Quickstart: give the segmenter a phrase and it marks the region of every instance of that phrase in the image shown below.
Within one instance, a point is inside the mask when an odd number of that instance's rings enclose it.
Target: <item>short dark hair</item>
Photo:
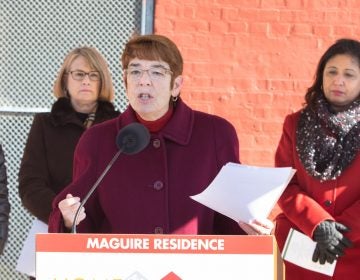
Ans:
[[[320,59],[317,68],[315,75],[315,79],[314,82],[310,88],[308,88],[305,98],[306,105],[312,108],[315,106],[315,102],[318,96],[323,93],[322,84],[323,86],[323,74],[325,66],[330,59],[337,55],[343,54],[348,55],[357,60],[360,67],[360,42],[353,39],[343,38],[338,40],[332,45],[327,49]]]
[[[171,83],[171,87],[173,84],[173,82],[176,77],[182,74],[183,70],[183,59],[181,54],[178,48],[175,43],[168,38],[162,35],[150,34],[152,35],[136,35],[128,41],[126,45],[121,58],[122,64],[123,69],[127,69],[128,65],[132,59],[136,58],[148,60],[161,60],[169,64],[170,69],[173,73]]]

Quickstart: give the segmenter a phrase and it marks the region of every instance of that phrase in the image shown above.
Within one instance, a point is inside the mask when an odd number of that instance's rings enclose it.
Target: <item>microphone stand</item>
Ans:
[[[117,159],[121,153],[132,155],[137,153],[143,150],[148,144],[150,140],[150,134],[146,127],[139,123],[132,123],[122,128],[116,137],[116,144],[119,149],[100,176],[81,202],[76,212],[74,217],[73,222],[71,229],[71,233],[76,233],[76,226],[78,218],[80,211],[89,198],[98,186],[104,177]]]
[[[72,226],[71,231],[71,233],[77,233],[76,230],[76,225],[80,211],[89,198],[98,186],[104,177],[110,169],[121,153],[122,153],[123,149],[120,149],[114,156],[100,176],[92,187],[82,201],[79,206],[74,217]]]

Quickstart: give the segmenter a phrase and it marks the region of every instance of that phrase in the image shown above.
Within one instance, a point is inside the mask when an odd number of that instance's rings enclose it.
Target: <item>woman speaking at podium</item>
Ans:
[[[146,35],[133,37],[126,45],[122,55],[123,77],[129,102],[127,110],[118,117],[90,129],[83,134],[75,153],[73,182],[57,196],[53,203],[53,210],[49,222],[49,232],[67,232],[72,227],[75,213],[84,197],[117,152],[115,139],[119,130],[130,123],[142,123],[150,132],[150,142],[143,151],[132,155],[121,155],[113,165],[96,190],[89,198],[77,220],[79,232],[95,233],[154,234],[246,234],[237,223],[222,215],[192,200],[189,196],[199,193],[207,187],[219,172],[222,166],[229,162],[239,162],[239,144],[234,127],[227,121],[220,117],[192,110],[181,98],[180,93],[183,83],[183,59],[176,45],[166,37],[159,35]],[[257,233],[263,230],[260,224]]]

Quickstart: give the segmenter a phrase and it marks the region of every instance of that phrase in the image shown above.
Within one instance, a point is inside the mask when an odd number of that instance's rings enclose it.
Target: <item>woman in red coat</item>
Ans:
[[[301,268],[286,262],[286,279],[292,280],[301,279],[326,279],[343,280],[359,278],[360,252],[360,147],[360,42],[348,39],[340,39],[323,54],[318,65],[314,83],[308,90],[305,99],[307,104],[302,110],[286,117],[282,136],[276,154],[276,166],[291,166],[298,171],[278,202],[283,212],[277,216],[275,234],[281,251],[291,227],[304,233],[316,242],[316,247],[311,260],[323,264],[327,262],[332,263],[337,258],[337,262],[333,278]]]
[[[183,81],[182,73],[183,67],[182,57],[176,45],[166,37],[158,35],[136,36],[127,43],[122,56],[122,62],[127,96],[130,104],[126,111],[117,118],[94,127],[84,133],[75,152],[73,182],[57,196],[53,203],[54,209],[49,221],[49,232],[60,232],[69,230],[73,224],[75,211],[78,209],[80,200],[85,196],[117,151],[115,139],[120,129],[131,123],[140,122],[151,132],[150,144],[141,152],[131,155],[120,155],[99,186],[87,202],[77,221],[79,222],[78,231],[83,232],[148,234],[153,233],[176,234],[245,234],[236,222],[192,200],[189,196],[202,192],[213,180],[223,165],[229,162],[239,162],[239,144],[235,129],[229,122],[220,117],[192,110],[179,97]]]

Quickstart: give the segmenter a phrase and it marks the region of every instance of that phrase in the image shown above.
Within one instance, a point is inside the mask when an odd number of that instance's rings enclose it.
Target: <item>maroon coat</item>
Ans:
[[[359,174],[360,166],[360,155],[358,154],[353,161],[342,173],[337,179],[322,182],[308,175],[299,159],[296,149],[296,128],[300,115],[300,111],[288,116],[285,120],[283,132],[276,154],[276,166],[281,167],[290,166],[296,169],[297,171],[293,179],[279,200],[279,205],[283,212],[276,219],[276,226],[275,235],[279,246],[282,251],[289,229],[292,227],[302,232],[311,237],[316,226],[322,221],[327,219],[337,221],[349,227],[351,231],[345,234],[353,242],[354,247],[345,251],[345,256],[339,257],[333,278],[322,276],[321,274],[309,271],[290,264],[286,264],[286,279],[294,280],[301,279],[315,279],[319,280],[326,279],[344,280],[351,279],[359,279],[360,255],[360,178]]]
[[[59,98],[53,105],[50,113],[40,113],[35,115],[29,134],[21,163],[19,174],[19,195],[24,206],[32,214],[39,219],[46,223],[52,210],[51,204],[56,195],[67,185],[71,182],[72,176],[74,150],[80,137],[85,130],[82,122],[76,114],[68,98]],[[110,102],[99,101],[94,124],[117,117],[119,113],[115,111],[113,106]]]
[[[189,196],[197,194],[204,190],[211,182],[225,163],[230,162],[239,162],[239,148],[238,141],[234,127],[227,121],[219,117],[191,110],[188,106],[179,100],[172,117],[162,130],[157,133],[152,133],[150,143],[143,151],[135,155],[121,155],[112,167],[107,175],[85,205],[87,217],[78,225],[78,232],[121,233],[134,233],[148,234],[152,233],[181,234],[244,234],[237,223],[219,214],[193,200]],[[63,222],[57,204],[69,193],[83,198],[103,170],[117,151],[115,140],[118,131],[124,126],[137,121],[133,110],[130,106],[126,111],[117,118],[90,129],[83,135],[75,152],[73,182],[55,198],[53,205],[54,209],[49,221],[49,232],[56,232],[63,231]]]

